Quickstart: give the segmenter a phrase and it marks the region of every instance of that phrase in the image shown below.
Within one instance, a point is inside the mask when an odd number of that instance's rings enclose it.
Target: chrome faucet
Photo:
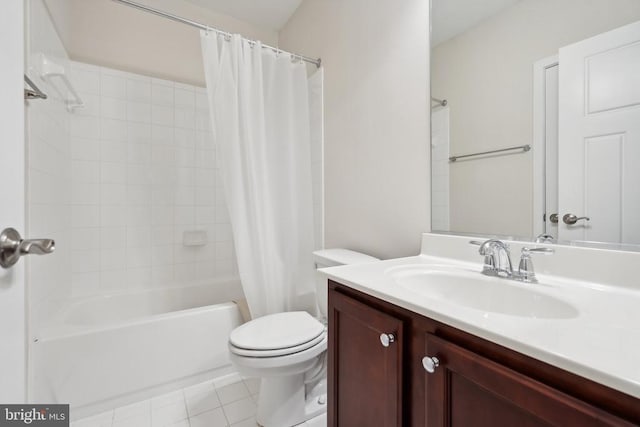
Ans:
[[[485,257],[485,264],[483,270],[483,274],[494,276],[507,277],[513,277],[513,270],[510,255],[509,246],[501,241],[493,238],[482,243],[479,249],[479,253]]]
[[[522,247],[521,256],[518,269],[517,271],[513,271],[509,247],[506,243],[496,239],[490,239],[484,242],[474,241],[469,243],[480,246],[479,253],[484,256],[484,264],[482,274],[490,276],[502,277],[529,283],[537,283],[531,255],[535,253],[546,254],[551,254],[555,251],[550,248],[532,248]]]

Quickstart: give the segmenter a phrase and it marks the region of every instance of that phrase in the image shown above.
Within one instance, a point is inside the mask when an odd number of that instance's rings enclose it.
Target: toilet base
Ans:
[[[313,388],[312,392],[308,392],[304,382],[304,374],[283,377],[263,377],[261,382],[256,421],[263,427],[289,427],[297,425],[326,412],[326,384],[323,380],[319,386],[324,388],[324,393],[317,386]]]
[[[259,424],[265,427],[291,427],[304,422],[326,411],[326,359],[327,337],[325,332],[320,342],[305,350],[277,357],[254,357],[236,354],[236,348],[230,344],[230,360],[240,374],[246,377],[256,377],[261,378],[261,383],[256,417]],[[255,351],[259,355],[261,351]]]

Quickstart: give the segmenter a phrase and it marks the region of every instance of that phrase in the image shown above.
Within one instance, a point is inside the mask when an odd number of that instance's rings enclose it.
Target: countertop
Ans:
[[[424,255],[353,265],[325,268],[320,271],[332,280],[435,320],[449,325],[623,392],[640,399],[640,290],[543,275],[538,276],[542,284],[527,284],[505,279],[505,286],[526,287],[535,287],[535,291],[564,301],[576,308],[577,312],[573,317],[552,319],[524,317],[490,312],[457,304],[435,296],[421,294],[399,285],[388,271],[394,267],[415,265],[421,268],[436,268],[443,265],[453,265],[481,277],[482,264]]]

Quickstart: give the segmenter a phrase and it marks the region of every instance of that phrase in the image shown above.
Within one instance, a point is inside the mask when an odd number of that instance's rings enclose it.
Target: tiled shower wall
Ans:
[[[183,284],[237,274],[231,229],[218,172],[210,127],[205,89],[178,83],[76,62],[71,62],[71,78],[87,106],[71,115],[71,143],[72,287],[74,296],[115,290]],[[206,232],[206,243],[198,246],[183,245],[184,232]]]
[[[237,275],[231,229],[220,180],[209,125],[205,89],[87,64],[70,61],[42,0],[30,0],[29,74],[50,97],[47,101],[29,101],[28,106],[28,226],[24,234],[30,237],[55,238],[57,249],[53,255],[25,260],[29,271],[30,303],[34,326],[46,319],[71,297],[136,288],[172,285]],[[39,77],[38,59],[41,53],[63,66],[87,106],[69,114],[64,105],[65,86],[56,77],[48,82]],[[312,141],[312,159],[316,247],[322,247],[323,228],[322,147],[321,131]],[[203,246],[183,246],[184,231],[204,231],[208,237]],[[320,103],[311,107],[317,114],[323,110]]]
[[[432,173],[432,230],[439,231],[448,231],[450,228],[450,202],[449,198],[450,190],[450,170],[449,158],[450,154],[449,115],[449,107],[439,108],[432,111],[432,138],[431,149],[432,159],[431,163]]]
[[[70,116],[66,109],[62,95],[58,92],[55,80],[48,82],[40,78],[38,63],[39,55],[44,54],[68,68],[68,56],[54,28],[44,4],[41,0],[33,0],[28,3],[28,31],[29,35],[28,74],[33,80],[48,96],[48,100],[35,100],[26,102],[27,138],[26,192],[27,202],[27,230],[19,230],[26,238],[50,238],[56,241],[56,251],[48,256],[26,257],[22,261],[27,265],[30,323],[37,334],[38,327],[67,301],[71,294],[71,260],[70,245],[71,211],[69,190],[71,178],[70,142],[69,138]]]

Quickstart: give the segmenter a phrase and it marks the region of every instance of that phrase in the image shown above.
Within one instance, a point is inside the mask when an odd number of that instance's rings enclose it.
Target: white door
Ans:
[[[559,146],[559,238],[563,240],[579,240],[621,243],[640,243],[640,21],[560,49]],[[566,224],[562,218],[567,214],[590,218],[578,220],[574,225]]]
[[[25,227],[25,164],[23,78],[23,1],[9,1],[3,2],[0,17],[0,231],[9,226],[23,232]],[[9,269],[0,269],[0,403],[20,403],[25,401],[26,355],[26,337],[24,261]]]

